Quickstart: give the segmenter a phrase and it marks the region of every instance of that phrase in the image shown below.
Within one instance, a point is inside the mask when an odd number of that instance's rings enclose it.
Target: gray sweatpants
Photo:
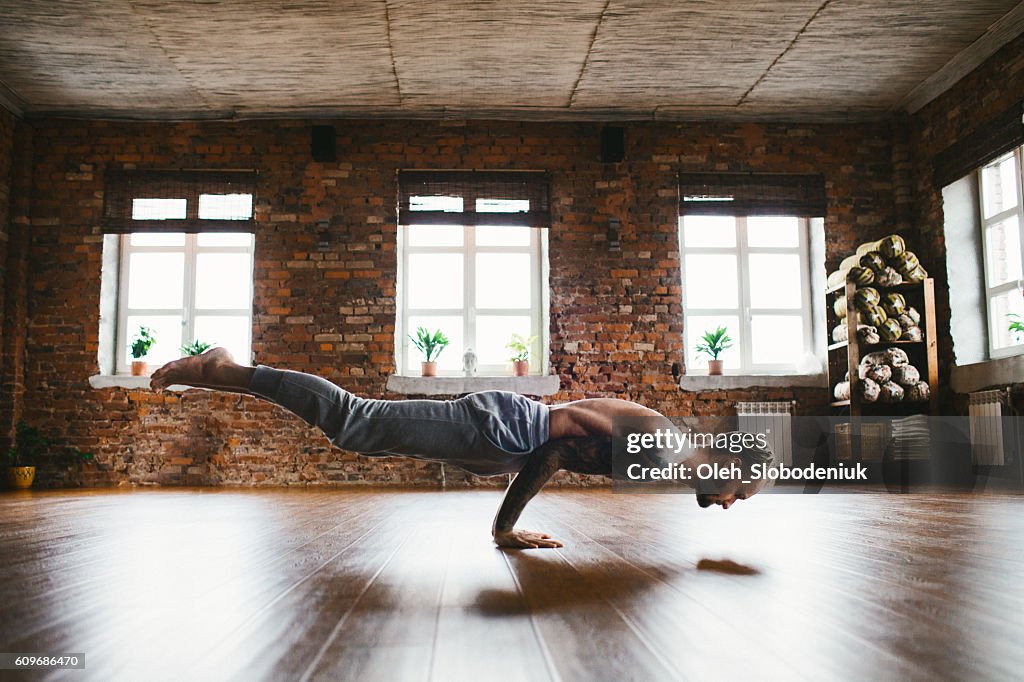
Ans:
[[[430,400],[377,400],[358,397],[315,375],[258,366],[250,384],[250,391],[289,410],[311,425],[320,428],[335,445],[343,449],[371,456],[400,455],[454,464],[478,475],[517,473],[523,466],[529,453],[548,440],[549,424],[548,406],[511,392],[489,391],[474,393],[452,401]]]

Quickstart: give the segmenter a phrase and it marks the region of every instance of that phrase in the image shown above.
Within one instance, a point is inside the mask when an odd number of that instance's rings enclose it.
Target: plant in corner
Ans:
[[[156,341],[153,330],[145,326],[140,326],[138,331],[132,341],[130,351],[133,360],[131,364],[131,372],[132,376],[144,376],[147,372],[147,364],[144,358],[146,357],[150,349]]]
[[[181,352],[188,356],[196,356],[201,354],[213,347],[214,344],[196,340],[195,340],[189,344],[184,345],[180,347]]]
[[[424,355],[425,359],[421,365],[421,374],[425,377],[436,376],[436,360],[442,350],[449,344],[449,340],[443,332],[439,329],[432,333],[424,327],[419,326],[415,336],[409,336],[414,346]]]
[[[53,442],[34,427],[30,426],[22,420],[16,424],[14,444],[7,449],[8,468],[7,477],[9,485],[13,488],[29,488],[35,480],[36,467],[44,453],[53,447]],[[63,457],[68,466],[78,463],[84,463],[93,460],[93,454],[72,447],[64,448]]]
[[[723,326],[719,326],[714,331],[706,331],[701,338],[703,339],[696,347],[697,352],[705,354],[709,357],[708,364],[708,375],[722,375],[723,361],[718,358],[719,354],[733,345],[731,339],[727,333],[727,328]]]
[[[536,336],[532,336],[525,338],[519,334],[513,334],[510,342],[506,344],[506,347],[512,354],[510,358],[513,364],[513,376],[526,376],[529,372],[529,361],[532,345],[537,338]]]

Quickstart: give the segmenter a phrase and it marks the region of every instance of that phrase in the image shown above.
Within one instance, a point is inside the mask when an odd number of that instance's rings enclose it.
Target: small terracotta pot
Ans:
[[[9,467],[7,471],[7,479],[11,488],[20,489],[30,488],[34,480],[36,470],[34,466],[26,466],[24,467]]]
[[[432,361],[433,362],[421,362],[421,375],[424,377],[435,377],[437,370],[437,363]]]
[[[131,364],[131,376],[145,376],[148,371],[148,366],[146,361],[142,360],[133,360]]]
[[[529,360],[518,360],[513,362],[513,376],[527,376],[529,373]]]
[[[723,360],[708,360],[708,375],[723,375]]]

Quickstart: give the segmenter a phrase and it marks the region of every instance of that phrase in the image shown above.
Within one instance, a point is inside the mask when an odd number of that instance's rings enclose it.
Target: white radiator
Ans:
[[[971,447],[973,464],[985,466],[1001,466],[1006,464],[1002,418],[1003,393],[1000,389],[970,393],[969,414]]]
[[[792,402],[737,402],[738,430],[752,433],[764,433],[775,457],[775,461],[792,467]]]

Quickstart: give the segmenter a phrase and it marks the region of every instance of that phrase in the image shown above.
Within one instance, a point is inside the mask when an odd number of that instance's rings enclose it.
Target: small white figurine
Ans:
[[[464,376],[468,377],[472,377],[476,376],[478,363],[477,362],[477,356],[471,348],[468,348],[463,355],[463,368]]]

